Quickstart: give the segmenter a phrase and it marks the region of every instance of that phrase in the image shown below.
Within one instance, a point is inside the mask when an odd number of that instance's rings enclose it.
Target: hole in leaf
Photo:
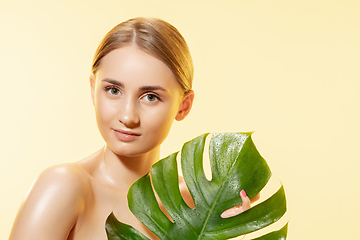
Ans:
[[[210,141],[213,134],[209,134],[206,139],[204,147],[203,158],[203,167],[205,176],[210,182],[212,178],[212,176],[211,167],[209,155]]]

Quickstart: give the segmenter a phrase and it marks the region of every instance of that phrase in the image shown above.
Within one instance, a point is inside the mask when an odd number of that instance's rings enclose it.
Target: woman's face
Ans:
[[[177,118],[184,107],[184,95],[180,86],[170,69],[160,60],[142,51],[135,46],[131,45],[117,49],[112,51],[103,58],[96,76],[91,78],[92,95],[95,108],[98,127],[102,136],[112,151],[118,155],[129,156],[138,156],[158,148],[165,139],[175,118]]]

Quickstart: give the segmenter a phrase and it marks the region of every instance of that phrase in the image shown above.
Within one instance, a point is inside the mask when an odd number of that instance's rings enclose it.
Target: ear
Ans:
[[[192,107],[194,99],[194,92],[195,91],[191,90],[190,91],[184,94],[180,108],[175,118],[178,121],[180,121],[184,119],[189,113]]]
[[[95,86],[95,78],[94,74],[91,73],[89,79],[90,79],[91,95],[92,101],[94,106],[94,102]]]

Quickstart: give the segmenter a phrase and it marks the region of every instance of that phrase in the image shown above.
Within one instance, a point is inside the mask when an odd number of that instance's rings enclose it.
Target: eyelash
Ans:
[[[110,93],[110,94],[115,96],[119,94],[114,94],[109,91],[115,89],[119,92],[117,93],[121,93],[121,90],[118,88],[114,86],[106,86],[104,89],[105,91]]]
[[[148,96],[152,96],[156,98],[156,100],[152,101],[148,101],[150,102],[161,101],[162,100],[161,97],[160,98],[157,94],[150,92],[148,92],[144,94],[143,95],[141,98],[142,99]]]
[[[114,86],[106,86],[104,89],[105,91],[110,93],[110,94],[115,96],[121,94],[121,91],[118,87]],[[153,96],[157,99],[153,101],[148,101],[151,102],[155,102],[156,100],[160,101],[163,99],[155,93],[151,92],[147,92],[142,95],[141,99],[145,98],[147,96]],[[117,93],[119,94],[114,94],[110,92],[112,90],[114,89],[119,92]]]

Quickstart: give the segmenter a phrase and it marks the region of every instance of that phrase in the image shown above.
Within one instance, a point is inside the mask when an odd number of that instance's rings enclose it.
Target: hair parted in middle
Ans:
[[[168,66],[175,76],[178,82],[185,93],[192,89],[192,82],[194,73],[193,64],[187,43],[178,30],[170,24],[160,19],[154,18],[141,18],[133,18],[119,24],[108,32],[100,44],[94,56],[92,67],[92,72],[95,76],[101,63],[101,59],[113,50],[133,44],[143,51],[161,60]]]

